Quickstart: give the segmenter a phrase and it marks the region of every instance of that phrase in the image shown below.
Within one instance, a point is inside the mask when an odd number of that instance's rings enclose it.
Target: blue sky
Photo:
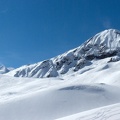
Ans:
[[[25,64],[29,64],[41,61],[41,60],[48,59],[55,56],[67,51],[78,46],[86,40],[94,35],[99,32],[103,30],[111,28],[120,29],[120,0],[0,0],[0,63],[7,66],[18,67]]]

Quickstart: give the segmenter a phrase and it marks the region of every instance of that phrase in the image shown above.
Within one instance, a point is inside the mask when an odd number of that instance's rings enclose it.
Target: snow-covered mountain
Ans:
[[[97,34],[88,40],[80,46],[65,53],[51,59],[47,60],[37,63],[29,65],[25,65],[12,71],[6,74],[8,75],[18,77],[34,77],[38,78],[47,77],[55,77],[59,75],[64,74],[70,71],[77,71],[85,66],[89,64],[91,64],[91,60],[96,59],[102,59],[107,57],[111,57],[110,61],[116,61],[120,59],[119,57],[120,49],[120,31],[113,29],[108,29]]]
[[[9,72],[14,69],[12,68],[8,68],[3,65],[0,65],[0,74],[4,74]]]
[[[0,74],[0,120],[56,120],[54,119],[63,120],[120,120],[120,74],[120,61],[119,48],[120,32],[116,30],[110,29],[97,34],[77,48],[76,48],[56,57],[49,60],[30,65],[26,65],[5,74]],[[28,78],[29,77],[49,77],[51,78]],[[51,77],[52,76],[59,76],[57,77]],[[25,76],[26,78],[20,78]]]

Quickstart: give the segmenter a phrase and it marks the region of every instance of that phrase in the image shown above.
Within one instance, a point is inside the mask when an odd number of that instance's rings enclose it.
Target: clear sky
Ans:
[[[5,65],[8,67],[18,67],[25,64],[29,64],[33,63],[56,56],[78,46],[86,40],[94,35],[99,32],[103,30],[111,28],[120,29],[120,0],[0,0],[0,63]]]

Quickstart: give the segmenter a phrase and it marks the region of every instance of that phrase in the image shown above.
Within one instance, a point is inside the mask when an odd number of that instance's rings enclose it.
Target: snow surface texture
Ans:
[[[106,30],[97,34],[93,37],[89,39],[84,43],[80,46],[63,54],[51,59],[47,60],[37,63],[29,65],[25,65],[8,73],[7,75],[18,77],[33,77],[37,78],[48,77],[55,77],[66,73],[70,71],[77,71],[82,68],[87,64],[89,63],[90,65],[90,61],[96,58],[98,59],[102,59],[108,57],[117,55],[117,57],[115,60],[115,61],[120,59],[119,57],[120,49],[120,33],[118,30],[112,29],[108,29],[110,30]]]
[[[80,113],[73,115],[71,115],[71,116],[59,119],[56,120],[120,120],[120,104],[114,104],[116,105],[112,105],[96,109],[85,112]]]

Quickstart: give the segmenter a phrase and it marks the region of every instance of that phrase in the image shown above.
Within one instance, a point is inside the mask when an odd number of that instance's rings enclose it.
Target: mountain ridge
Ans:
[[[110,61],[115,61],[119,60],[120,46],[120,31],[119,31],[115,29],[107,29],[109,30],[105,30],[97,34],[86,41],[78,47],[68,51],[62,54],[48,60],[46,60],[33,64],[29,65],[25,65],[14,70],[6,74],[8,75],[18,77],[33,77],[37,78],[48,77],[55,77],[66,73],[69,71],[77,71],[81,68],[85,66],[85,64],[91,64],[91,60],[96,59],[103,59],[107,57],[111,57],[115,56],[113,60],[112,57]]]

